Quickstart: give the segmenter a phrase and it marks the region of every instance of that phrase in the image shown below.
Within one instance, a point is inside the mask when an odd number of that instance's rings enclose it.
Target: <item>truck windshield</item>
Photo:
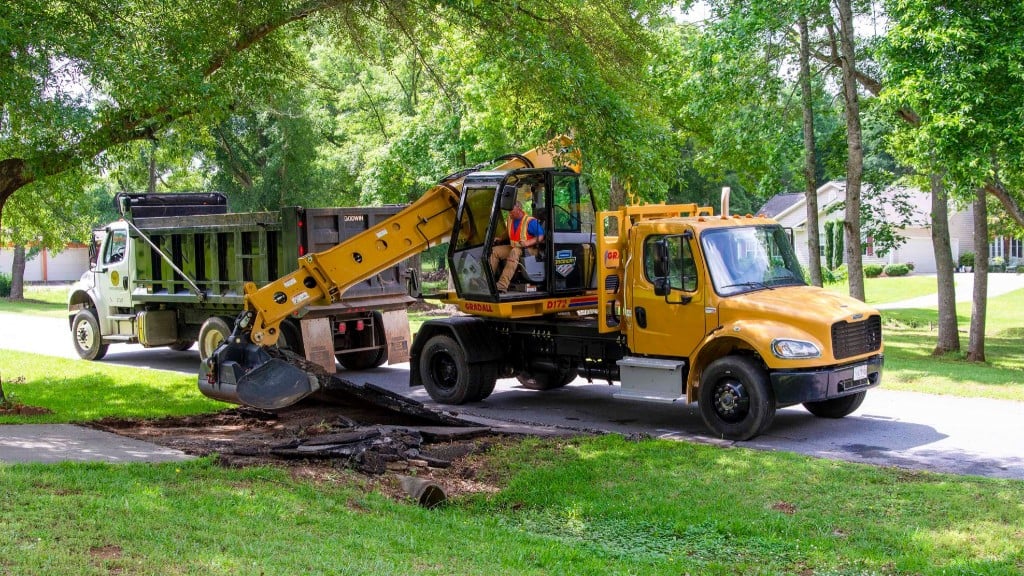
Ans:
[[[788,236],[780,226],[753,226],[707,230],[700,236],[708,267],[716,292],[723,297],[757,290],[792,285],[805,285],[802,269],[795,255]]]

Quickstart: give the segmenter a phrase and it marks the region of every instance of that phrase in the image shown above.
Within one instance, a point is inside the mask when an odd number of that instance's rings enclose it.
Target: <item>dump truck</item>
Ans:
[[[578,157],[567,151],[572,143],[564,137],[521,155],[512,155],[448,176],[402,212],[333,248],[301,257],[296,271],[262,287],[247,284],[245,306],[232,334],[201,367],[198,385],[207,396],[269,409],[281,408],[323,387],[322,378],[268,352],[283,334],[281,322],[310,303],[338,301],[357,281],[424,249],[445,242],[453,289],[435,296],[461,313],[423,323],[411,347],[410,386],[423,386],[436,402],[455,405],[482,401],[492,393],[498,378],[516,377],[524,387],[540,391],[560,388],[579,378],[620,383],[616,398],[671,403],[697,402],[703,420],[715,436],[736,440],[750,439],[768,429],[778,408],[801,404],[818,417],[841,418],[858,409],[868,389],[880,385],[883,363],[880,314],[863,302],[807,285],[786,229],[767,217],[729,215],[727,193],[720,214],[694,204],[632,206],[600,212],[580,179]],[[492,267],[491,256],[508,237],[509,211],[519,205],[540,223],[543,234],[534,254],[525,249],[507,291],[498,290],[499,267]]]
[[[300,256],[325,250],[376,226],[400,210],[400,206],[328,208],[285,207],[277,211],[230,213],[225,195],[217,193],[176,193],[168,194],[118,194],[114,201],[123,218],[94,231],[89,270],[71,287],[68,300],[68,320],[75,349],[82,358],[93,361],[103,358],[111,344],[132,343],[183,351],[198,343],[199,358],[206,360],[234,328],[234,320],[243,309],[245,283],[265,284],[296,269]],[[343,299],[305,308],[281,322],[282,345],[291,351],[322,362],[325,356],[352,370],[408,360],[410,338],[406,310],[415,300],[408,295],[406,284],[411,263],[396,261],[352,285]]]

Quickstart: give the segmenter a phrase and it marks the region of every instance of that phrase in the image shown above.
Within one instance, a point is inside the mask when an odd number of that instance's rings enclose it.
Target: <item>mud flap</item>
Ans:
[[[291,405],[320,389],[322,385],[317,377],[281,359],[271,357],[263,348],[252,344],[229,344],[227,339],[201,366],[198,382],[200,390],[206,396],[220,400],[270,410],[283,408]]]

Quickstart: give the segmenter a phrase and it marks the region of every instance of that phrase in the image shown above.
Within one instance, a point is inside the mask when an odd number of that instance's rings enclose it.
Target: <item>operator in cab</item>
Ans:
[[[531,254],[536,253],[544,239],[544,231],[540,221],[525,213],[522,202],[517,201],[510,212],[506,222],[506,228],[508,239],[508,244],[494,244],[488,261],[493,274],[497,274],[501,259],[505,261],[500,277],[496,283],[499,293],[506,293],[518,266],[524,250],[528,250]]]

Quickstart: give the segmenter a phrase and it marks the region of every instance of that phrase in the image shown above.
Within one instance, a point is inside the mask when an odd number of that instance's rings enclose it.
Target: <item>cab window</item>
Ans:
[[[103,260],[103,264],[112,264],[121,262],[124,258],[127,241],[127,232],[124,230],[115,230],[109,233]]]
[[[669,285],[671,289],[692,292],[697,291],[697,270],[688,239],[680,235],[653,235],[646,238],[644,242],[644,252],[645,274],[647,280],[653,284],[655,277],[655,260],[656,256],[655,243],[660,240],[664,239],[668,245],[669,259]]]

